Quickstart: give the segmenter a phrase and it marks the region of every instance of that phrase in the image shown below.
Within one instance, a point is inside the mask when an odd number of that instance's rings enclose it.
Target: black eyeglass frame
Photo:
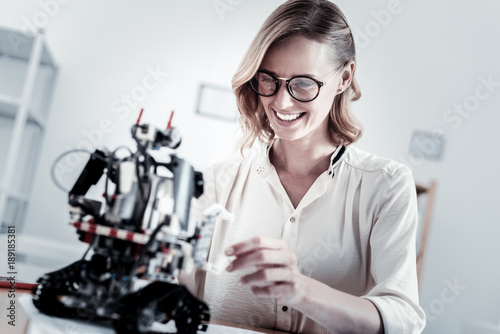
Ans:
[[[280,87],[280,81],[285,79],[287,90],[291,96],[295,99],[300,102],[310,102],[316,99],[319,95],[321,87],[333,78],[344,66],[341,66],[329,79],[324,82],[315,79],[308,76],[302,75],[295,76],[288,79],[284,78],[280,78],[271,72],[266,70],[258,70],[252,79],[248,82],[253,90],[259,95],[265,97],[269,97],[275,95],[279,91]],[[291,81],[297,78],[304,78],[309,79],[313,81],[317,84],[318,88],[316,95],[311,99],[305,100],[297,98],[294,94],[290,86]],[[272,94],[266,95],[259,92],[258,89],[253,86],[252,82],[258,73],[264,73],[270,76],[274,81],[276,86],[275,90]]]

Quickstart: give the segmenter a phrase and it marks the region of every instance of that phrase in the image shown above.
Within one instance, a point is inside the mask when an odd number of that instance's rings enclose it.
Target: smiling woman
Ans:
[[[254,89],[260,96],[271,96],[277,93],[280,83],[276,75],[266,70],[266,60],[281,63],[277,65],[297,72],[298,68],[286,66],[297,64],[306,70],[311,67],[317,66],[320,71],[322,66],[327,72],[315,73],[324,76],[332,73],[337,67],[339,71],[345,68],[351,69],[352,76],[341,89],[335,97],[336,101],[329,104],[330,110],[329,126],[331,139],[345,144],[349,144],[357,140],[361,135],[361,129],[351,114],[349,106],[350,102],[359,99],[361,95],[359,87],[354,77],[355,48],[352,33],[344,16],[336,6],[321,6],[321,10],[317,11],[316,5],[304,10],[304,6],[310,6],[310,2],[293,1],[284,5],[283,11],[276,10],[267,20],[254,40],[233,79],[233,89],[237,97],[242,117],[241,122],[246,135],[242,147],[251,146],[257,137],[264,142],[272,140],[275,135],[274,130],[264,116],[264,106],[255,98]],[[337,71],[323,82],[314,80],[314,76],[310,77],[312,73],[305,72],[293,74],[301,78],[311,78],[319,88],[312,96],[294,96],[293,89],[293,78],[286,82],[287,89],[294,98],[302,102],[309,102],[317,97],[322,86],[335,78]],[[259,75],[262,82],[262,73],[269,75],[275,83],[273,91],[258,92],[255,75]],[[288,50],[287,58],[272,57],[278,44],[286,44],[280,48],[285,54]],[[291,36],[302,37],[302,43],[285,49]],[[309,42],[316,42],[309,48],[302,47]],[[322,61],[321,65],[317,64],[318,60]]]
[[[241,152],[255,143],[262,146],[261,151],[216,163],[206,173],[206,190],[196,207],[201,210],[213,202],[221,203],[236,216],[236,223],[216,226],[210,250],[210,262],[225,254],[233,259],[222,276],[199,272],[179,278],[200,298],[204,298],[209,305],[214,318],[295,333],[420,333],[425,325],[425,316],[419,304],[416,274],[415,240],[417,217],[415,185],[409,168],[399,163],[378,157],[351,146],[360,137],[361,131],[351,114],[350,103],[361,96],[354,75],[356,62],[353,36],[344,16],[337,6],[327,0],[290,0],[278,8],[266,21],[249,49],[233,79],[233,89],[236,94],[244,137],[241,143]]]

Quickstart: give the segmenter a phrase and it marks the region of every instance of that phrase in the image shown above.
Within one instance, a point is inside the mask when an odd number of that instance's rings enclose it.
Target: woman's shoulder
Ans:
[[[209,163],[207,168],[208,170],[217,171],[222,171],[226,169],[230,166],[236,165],[240,165],[241,164],[243,159],[240,153],[236,151],[231,151],[216,157]]]
[[[237,149],[230,151],[213,159],[208,166],[206,170],[211,173],[216,175],[223,174],[227,174],[232,175],[240,171],[240,172],[251,168],[252,164],[256,163],[258,160],[263,158],[264,154],[265,147],[254,147],[254,148],[246,150],[242,152]]]
[[[411,203],[416,196],[415,185],[412,170],[402,163],[391,159],[384,158],[354,147],[350,147],[346,152],[345,162],[349,167],[358,171],[357,173],[350,173],[363,184],[365,192],[369,196],[378,196],[380,203],[389,203],[396,199],[401,203],[397,205],[407,205],[403,203]]]
[[[374,154],[365,151],[354,146],[350,145],[346,151],[345,158],[342,160],[352,168],[365,172],[381,172],[386,174],[391,177],[395,175],[398,171],[403,171],[411,174],[411,170],[404,164],[394,160],[378,156]]]
[[[225,204],[236,182],[243,180],[250,174],[251,167],[255,159],[258,159],[259,155],[255,152],[251,154],[242,154],[239,150],[235,150],[214,158],[203,171],[204,185],[204,197],[209,199],[215,203]]]

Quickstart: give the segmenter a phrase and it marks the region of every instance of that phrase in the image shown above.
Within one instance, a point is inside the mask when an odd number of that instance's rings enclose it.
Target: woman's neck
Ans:
[[[273,145],[270,154],[270,160],[278,172],[284,172],[299,176],[318,176],[323,172],[329,168],[331,155],[338,146],[330,141],[311,142],[304,140],[289,141],[277,139]]]

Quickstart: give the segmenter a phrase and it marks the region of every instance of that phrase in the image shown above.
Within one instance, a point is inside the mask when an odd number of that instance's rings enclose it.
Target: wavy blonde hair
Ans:
[[[336,5],[326,0],[289,0],[274,11],[265,22],[250,46],[232,80],[232,87],[236,97],[237,104],[240,114],[240,124],[244,134],[240,144],[240,150],[251,147],[257,138],[264,143],[269,143],[275,138],[275,134],[271,126],[258,96],[251,88],[249,82],[258,70],[267,51],[272,45],[281,41],[288,37],[299,35],[328,45],[330,50],[327,60],[337,67],[355,60],[355,44],[351,30],[344,15]],[[352,82],[346,90],[335,97],[329,115],[329,134],[332,142],[342,145],[348,145],[358,140],[362,132],[361,128],[351,112],[350,103],[361,98],[361,93],[353,73]]]

